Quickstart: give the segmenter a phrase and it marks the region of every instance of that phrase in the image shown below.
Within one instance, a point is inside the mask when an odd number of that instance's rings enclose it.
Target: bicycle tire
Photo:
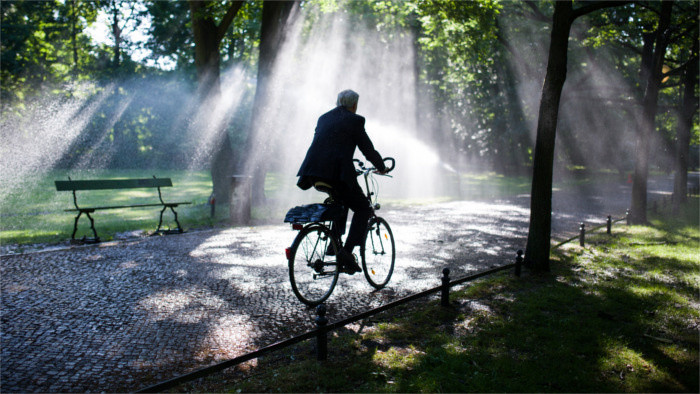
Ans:
[[[370,285],[377,289],[384,288],[391,278],[394,269],[395,261],[395,243],[392,231],[386,220],[380,217],[376,217],[370,220],[364,245],[361,245],[360,251],[364,275]]]
[[[316,223],[304,227],[296,237],[292,245],[288,262],[290,282],[294,293],[299,300],[308,306],[315,306],[325,301],[332,293],[339,277],[339,267],[334,257],[326,255],[327,247],[331,247],[337,256],[339,247],[330,230],[322,224]]]

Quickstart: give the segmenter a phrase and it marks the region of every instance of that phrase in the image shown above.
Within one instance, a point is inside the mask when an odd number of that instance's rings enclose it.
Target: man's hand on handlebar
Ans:
[[[395,159],[388,157],[383,159],[384,162],[388,161],[392,162],[390,166],[384,166],[384,170],[380,170],[375,168],[365,168],[364,163],[357,159],[353,159],[354,162],[356,162],[360,169],[357,172],[359,176],[364,170],[370,171],[376,174],[382,175],[386,175],[395,168]]]
[[[390,165],[387,166],[385,163],[385,169],[382,171],[376,171],[378,174],[385,175],[387,174],[394,169],[395,165],[395,161],[394,158],[388,157],[383,159],[383,162],[390,162]]]

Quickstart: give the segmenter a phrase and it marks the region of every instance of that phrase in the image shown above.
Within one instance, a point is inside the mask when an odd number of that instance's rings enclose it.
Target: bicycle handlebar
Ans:
[[[383,159],[384,162],[389,161],[391,161],[391,166],[389,167],[387,167],[386,172],[387,173],[391,172],[395,167],[395,159],[391,157],[387,157]]]
[[[367,172],[375,171],[378,170],[374,167],[365,167],[363,162],[358,159],[353,159],[353,161],[357,163],[359,168],[358,173],[358,175]],[[386,175],[390,172],[395,168],[395,159],[391,157],[387,157],[383,159],[384,162],[389,161],[391,162],[391,167],[387,166],[386,169],[386,173],[385,173],[381,175]]]

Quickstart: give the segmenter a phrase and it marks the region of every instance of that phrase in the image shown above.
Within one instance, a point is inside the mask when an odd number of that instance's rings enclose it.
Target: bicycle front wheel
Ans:
[[[305,227],[299,232],[292,245],[288,261],[289,267],[290,282],[294,293],[300,301],[309,306],[315,306],[325,301],[331,294],[337,282],[339,274],[339,267],[334,257],[329,255],[337,256],[338,246],[335,239],[331,235],[330,230],[325,226],[317,224]]]
[[[395,244],[393,234],[387,222],[382,217],[377,217],[370,220],[367,234],[364,245],[361,245],[360,251],[364,274],[368,282],[377,289],[383,288],[389,281],[393,273],[395,260]]]

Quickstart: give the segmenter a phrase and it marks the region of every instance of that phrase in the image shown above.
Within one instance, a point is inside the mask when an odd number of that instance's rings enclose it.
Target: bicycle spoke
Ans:
[[[326,261],[326,253],[332,241],[328,234],[328,229],[324,226],[312,226],[303,229],[298,235],[295,244],[296,248],[293,256],[290,260],[290,279],[294,293],[300,300],[308,305],[315,305],[325,300],[331,293],[337,281],[338,275],[338,267],[336,261]]]
[[[378,289],[384,287],[389,280],[393,272],[395,253],[393,237],[387,223],[382,218],[377,218],[375,222],[369,227],[364,247],[361,250],[362,260],[364,268],[364,274],[369,283],[374,287]]]

